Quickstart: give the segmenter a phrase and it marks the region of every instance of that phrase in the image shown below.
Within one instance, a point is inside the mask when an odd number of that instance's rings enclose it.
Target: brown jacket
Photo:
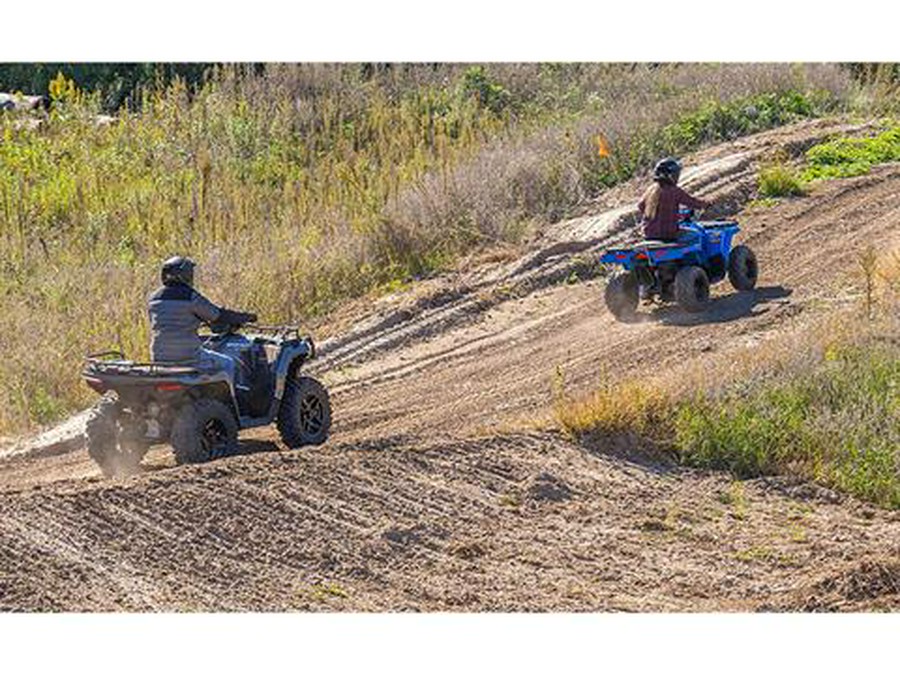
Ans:
[[[644,229],[644,235],[647,239],[672,240],[678,238],[678,214],[679,204],[690,208],[701,209],[708,207],[708,202],[692,197],[679,187],[668,183],[656,183],[646,191],[637,206],[641,219],[641,223]],[[657,189],[659,192],[655,210],[652,207]]]

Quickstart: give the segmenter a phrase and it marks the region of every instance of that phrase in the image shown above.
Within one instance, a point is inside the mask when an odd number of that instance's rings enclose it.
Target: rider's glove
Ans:
[[[224,323],[235,326],[243,325],[249,323],[257,322],[257,314],[236,311],[224,308],[222,307],[218,321]]]

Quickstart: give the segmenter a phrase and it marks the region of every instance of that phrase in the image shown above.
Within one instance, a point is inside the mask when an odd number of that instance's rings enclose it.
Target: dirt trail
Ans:
[[[91,609],[637,610],[859,609],[900,606],[900,523],[893,514],[845,500],[814,486],[758,481],[734,485],[726,476],[686,471],[650,461],[627,460],[570,443],[554,433],[520,431],[546,415],[560,378],[570,393],[587,392],[605,380],[663,372],[699,358],[727,358],[732,351],[795,331],[855,297],[852,253],[866,240],[896,238],[900,205],[900,166],[890,165],[862,177],[823,184],[807,197],[740,213],[741,237],[760,257],[761,279],[756,293],[736,294],[722,287],[707,313],[690,317],[671,309],[650,312],[643,321],[617,324],[602,306],[602,283],[595,260],[600,249],[628,237],[637,183],[618,187],[579,218],[551,227],[523,254],[477,264],[376,303],[335,338],[323,342],[316,370],[331,386],[335,422],[333,441],[320,450],[256,452],[277,449],[272,432],[254,433],[241,447],[248,454],[200,467],[174,468],[167,452],[152,452],[144,474],[122,481],[102,481],[82,449],[41,457],[25,448],[0,460],[0,609]],[[708,149],[687,160],[686,187],[717,203],[720,215],[738,213],[752,193],[759,160],[775,148],[795,154],[831,133],[860,131],[860,127],[819,120]]]

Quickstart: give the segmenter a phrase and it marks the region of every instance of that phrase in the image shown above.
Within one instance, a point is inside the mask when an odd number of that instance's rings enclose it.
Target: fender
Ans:
[[[288,377],[307,360],[315,357],[315,348],[312,338],[308,337],[284,343],[275,366],[275,373],[276,377],[273,401],[277,410],[277,403],[281,400]]]

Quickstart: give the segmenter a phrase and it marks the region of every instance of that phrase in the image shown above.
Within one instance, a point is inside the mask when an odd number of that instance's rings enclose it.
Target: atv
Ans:
[[[253,326],[251,332],[242,333],[243,325],[213,325],[210,333],[202,336],[204,348],[230,356],[237,362],[237,374],[188,364],[128,361],[119,351],[88,355],[82,375],[88,385],[103,396],[87,417],[85,429],[88,453],[107,477],[133,474],[151,445],[170,443],[177,464],[199,463],[236,453],[239,430],[264,426],[275,422],[283,443],[290,448],[324,443],[330,431],[331,412],[328,392],[318,380],[301,374],[301,367],[316,355],[312,338],[300,336],[298,328]]]
[[[732,239],[740,229],[736,221],[720,221],[696,222],[692,210],[682,210],[680,226],[682,234],[676,242],[644,241],[629,248],[607,250],[600,258],[600,262],[622,267],[622,271],[610,278],[605,291],[605,303],[616,319],[626,320],[634,315],[641,300],[665,302],[674,301],[687,312],[699,312],[706,308],[710,295],[710,285],[721,281],[727,276],[733,287],[739,291],[748,291],[755,288],[758,277],[758,264],[754,252],[745,245],[732,246]]]

